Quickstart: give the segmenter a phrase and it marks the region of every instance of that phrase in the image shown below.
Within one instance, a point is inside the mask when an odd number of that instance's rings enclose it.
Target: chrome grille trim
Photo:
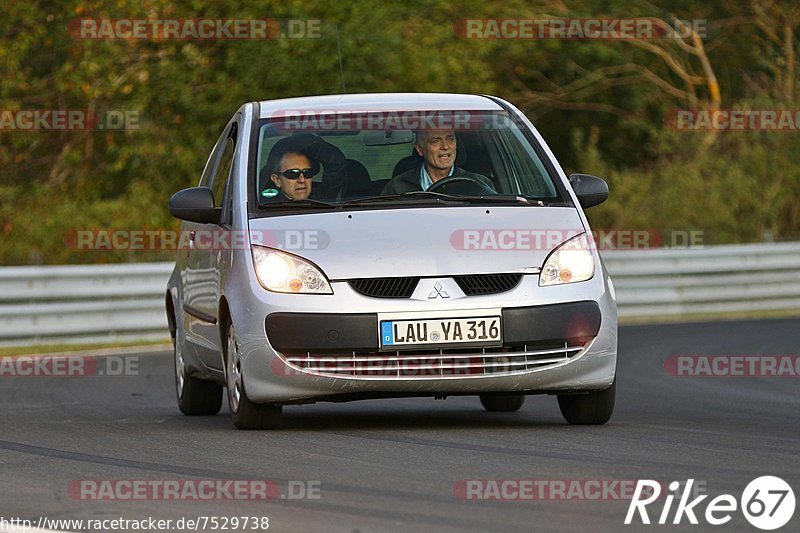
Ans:
[[[353,352],[349,355],[333,356],[329,354],[314,355],[309,352],[305,354],[278,354],[294,372],[324,377],[372,379],[424,379],[491,377],[523,373],[537,370],[568,361],[584,350],[584,346],[570,346],[565,343],[563,347],[543,349],[530,349],[526,346],[515,347],[519,351],[499,351],[495,348],[472,349],[459,352],[453,349],[441,350],[421,350],[416,353],[410,353],[405,351],[362,353]]]

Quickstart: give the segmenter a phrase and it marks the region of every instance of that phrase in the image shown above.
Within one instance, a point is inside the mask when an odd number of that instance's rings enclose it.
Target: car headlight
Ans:
[[[256,275],[262,286],[268,290],[283,293],[310,294],[333,294],[330,284],[322,271],[310,262],[296,256],[270,248],[253,245],[252,252]]]
[[[593,277],[594,271],[594,260],[585,232],[564,242],[549,255],[540,273],[539,286],[546,286],[564,284],[585,281]]]

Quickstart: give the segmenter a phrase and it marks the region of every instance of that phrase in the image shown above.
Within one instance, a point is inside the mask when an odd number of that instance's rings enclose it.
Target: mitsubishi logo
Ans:
[[[449,294],[443,290],[442,285],[437,281],[434,286],[434,290],[429,293],[428,299],[434,299],[438,297],[445,298],[449,298]]]

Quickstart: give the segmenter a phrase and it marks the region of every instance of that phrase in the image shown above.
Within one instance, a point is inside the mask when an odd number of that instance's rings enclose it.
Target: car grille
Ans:
[[[357,292],[366,296],[381,298],[410,298],[414,291],[419,281],[420,277],[399,277],[397,278],[375,278],[350,280],[349,283]]]
[[[410,298],[417,286],[421,277],[399,277],[395,278],[373,278],[349,280],[350,286],[359,293],[366,296],[378,298]],[[453,278],[466,296],[490,295],[505,292],[515,287],[522,278],[522,274],[514,273],[486,274],[453,276]]]
[[[505,292],[513,288],[519,283],[522,278],[522,274],[514,273],[508,274],[494,274],[454,276],[454,279],[464,293],[468,296],[487,295]]]
[[[381,352],[354,352],[346,354],[325,353],[321,354],[281,354],[290,371],[328,377],[352,377],[382,379],[392,378],[409,379],[435,379],[474,376],[499,376],[523,373],[555,365],[569,360],[583,350],[583,346],[565,344],[559,346],[537,347],[522,346],[498,348],[479,348]]]

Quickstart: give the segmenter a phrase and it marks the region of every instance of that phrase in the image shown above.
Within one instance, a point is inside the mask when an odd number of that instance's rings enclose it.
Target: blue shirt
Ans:
[[[423,191],[427,190],[433,183],[433,182],[426,169],[426,165],[424,163],[421,167],[420,176],[420,185]],[[455,167],[456,166],[452,164],[448,177],[453,175]]]

